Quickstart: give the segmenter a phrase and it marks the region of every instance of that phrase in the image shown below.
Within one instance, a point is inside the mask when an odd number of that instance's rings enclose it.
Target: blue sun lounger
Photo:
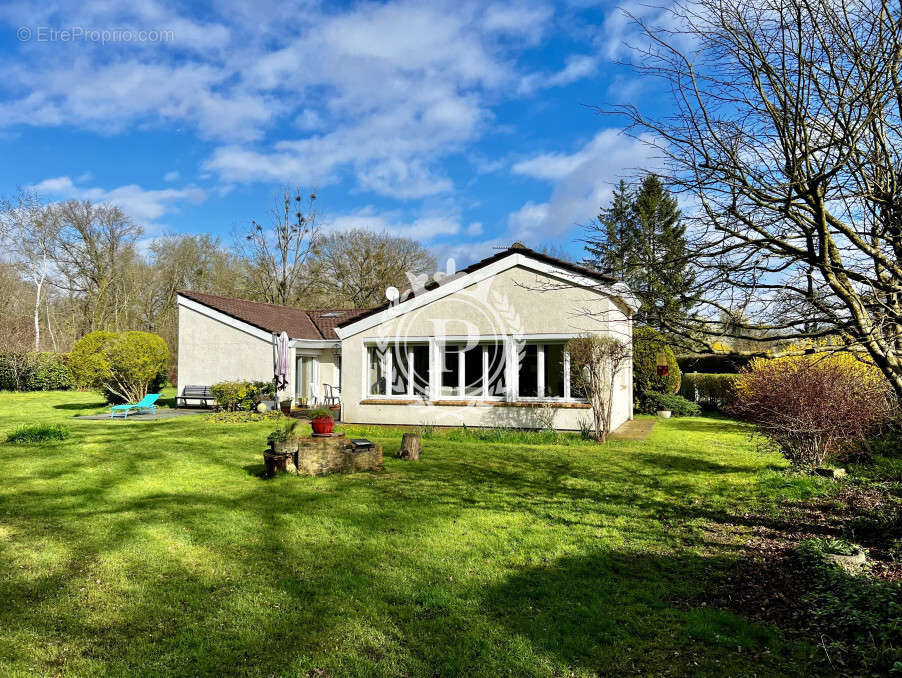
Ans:
[[[154,413],[156,408],[155,402],[159,398],[161,394],[147,394],[140,402],[133,404],[123,404],[110,407],[110,418],[120,417],[125,419],[133,410],[139,413],[146,412]]]

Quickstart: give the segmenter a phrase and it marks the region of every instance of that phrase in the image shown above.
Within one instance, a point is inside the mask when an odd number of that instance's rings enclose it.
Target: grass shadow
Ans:
[[[107,407],[109,405],[104,401],[100,401],[96,402],[88,402],[66,403],[55,404],[52,407],[57,410],[71,411],[72,410],[93,410]]]
[[[783,642],[775,629],[756,626],[731,613],[698,605],[705,590],[713,585],[719,571],[728,567],[730,560],[719,557],[596,550],[527,567],[487,590],[481,600],[483,612],[505,626],[510,636],[522,638],[563,665],[577,667],[586,673],[606,675],[611,666],[618,666],[620,675],[666,675],[679,675],[706,676],[743,675],[747,657],[723,654],[724,647],[756,655],[764,674],[805,675],[811,667],[803,647]],[[662,615],[670,619],[668,629],[659,625]]]

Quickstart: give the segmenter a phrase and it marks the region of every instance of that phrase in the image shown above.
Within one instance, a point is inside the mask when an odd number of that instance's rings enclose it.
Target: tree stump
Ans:
[[[422,449],[422,443],[419,435],[410,433],[405,433],[402,438],[401,447],[396,456],[397,458],[407,460],[419,460]]]

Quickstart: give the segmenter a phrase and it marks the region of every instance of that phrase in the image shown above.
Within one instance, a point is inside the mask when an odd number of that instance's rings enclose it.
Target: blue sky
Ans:
[[[361,227],[409,236],[463,263],[492,254],[491,247],[521,240],[532,247],[554,242],[578,252],[579,224],[591,221],[621,175],[656,166],[649,147],[620,133],[619,120],[600,117],[586,106],[615,103],[655,104],[661,95],[615,62],[625,56],[623,44],[631,29],[615,4],[582,2],[572,4],[467,2],[316,3],[261,0],[194,6],[148,0],[122,2],[3,2],[0,13],[0,194],[12,195],[17,186],[32,187],[50,201],[72,197],[119,203],[151,235],[177,232],[211,232],[228,239],[234,228],[264,217],[275,190],[283,184],[317,187],[325,229]]]

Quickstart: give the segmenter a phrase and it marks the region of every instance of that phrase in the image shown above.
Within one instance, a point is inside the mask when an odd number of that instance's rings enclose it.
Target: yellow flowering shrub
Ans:
[[[821,465],[826,458],[862,441],[890,415],[892,392],[883,374],[865,355],[845,350],[838,350],[772,358],[755,358],[741,371],[734,382],[735,400],[730,409],[733,413],[755,425],[759,433],[774,443],[794,465]]]

